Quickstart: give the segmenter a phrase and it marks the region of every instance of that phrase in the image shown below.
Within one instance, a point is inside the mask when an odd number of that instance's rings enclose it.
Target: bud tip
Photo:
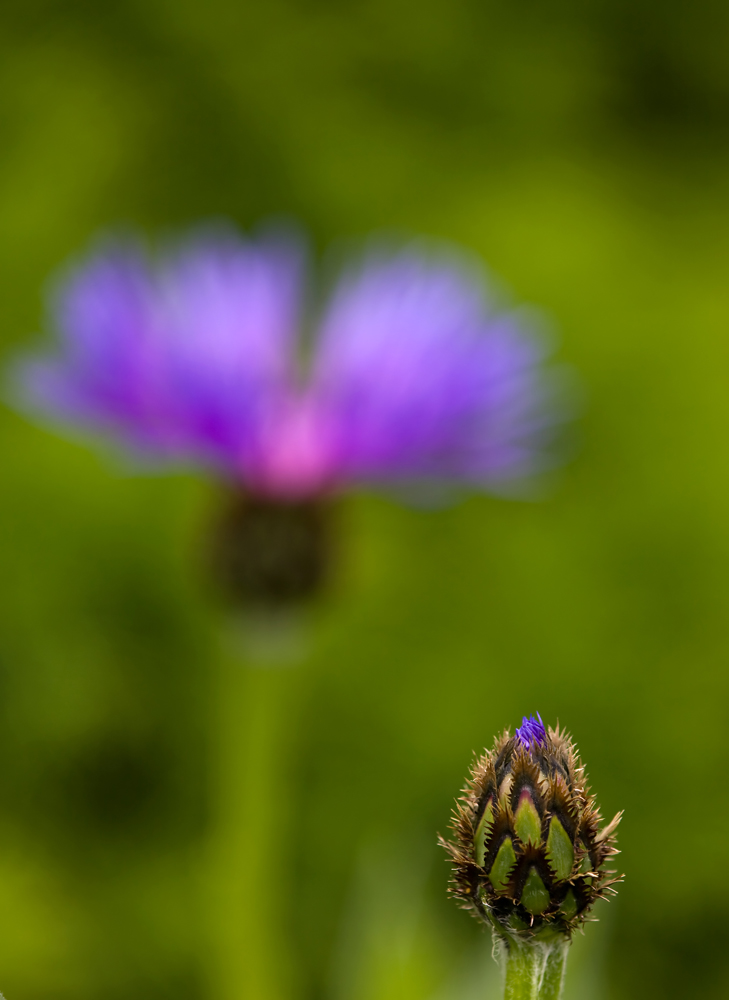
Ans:
[[[545,726],[538,712],[535,716],[523,717],[521,727],[516,729],[515,734],[524,747],[528,749],[535,743],[541,746],[545,746],[547,736]]]

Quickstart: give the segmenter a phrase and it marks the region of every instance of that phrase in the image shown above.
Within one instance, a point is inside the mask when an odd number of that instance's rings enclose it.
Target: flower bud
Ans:
[[[545,928],[568,935],[584,921],[594,901],[612,892],[617,874],[604,866],[616,852],[614,832],[621,817],[620,813],[604,827],[571,737],[559,729],[546,729],[539,716],[526,718],[511,737],[508,729],[476,763],[454,811],[452,823],[453,842],[441,841],[454,862],[451,892],[461,904],[502,934],[529,938]]]

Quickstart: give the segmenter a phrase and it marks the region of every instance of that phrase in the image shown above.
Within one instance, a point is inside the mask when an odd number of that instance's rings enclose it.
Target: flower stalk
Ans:
[[[560,1000],[570,940],[565,935],[559,935],[548,941],[536,941],[526,942],[513,938],[508,940],[499,936],[496,943],[497,953],[504,976],[504,1000]]]
[[[280,902],[286,883],[287,839],[291,821],[285,762],[290,758],[289,743],[293,710],[299,695],[299,671],[278,667],[253,667],[230,655],[221,656],[212,727],[212,815],[206,867],[208,896],[211,963],[208,978],[208,993],[217,1000],[238,1000],[242,997],[260,997],[269,1000],[290,1000],[291,981]]]

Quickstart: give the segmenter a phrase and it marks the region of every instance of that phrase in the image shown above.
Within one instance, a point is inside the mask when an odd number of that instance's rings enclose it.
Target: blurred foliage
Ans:
[[[626,884],[576,950],[570,996],[609,998],[720,996],[729,992],[729,964],[722,938],[729,913],[729,797],[723,772],[729,711],[729,519],[727,515],[729,396],[729,70],[726,60],[729,8],[715,0],[696,5],[594,0],[543,5],[449,0],[236,4],[229,0],[124,0],[108,3],[5,0],[0,10],[0,333],[6,358],[43,326],[40,291],[49,272],[103,227],[131,223],[162,233],[205,217],[224,215],[247,227],[278,213],[303,219],[318,247],[385,228],[457,240],[481,253],[514,296],[543,308],[560,335],[560,356],[580,370],[587,396],[576,457],[537,503],[474,498],[444,511],[411,510],[377,497],[353,497],[343,505],[341,586],[313,623],[312,654],[300,671],[284,775],[293,790],[284,857],[289,896],[285,918],[298,1000],[467,1000],[485,992],[489,944],[444,897],[447,868],[434,843],[471,758],[500,729],[536,709],[574,732],[606,814],[627,808],[620,839]],[[220,653],[218,623],[198,578],[199,538],[214,503],[210,487],[189,478],[131,479],[111,463],[6,411],[0,423],[2,584],[0,591],[0,988],[10,1000],[200,1000],[208,995],[202,854],[210,822],[211,719]]]

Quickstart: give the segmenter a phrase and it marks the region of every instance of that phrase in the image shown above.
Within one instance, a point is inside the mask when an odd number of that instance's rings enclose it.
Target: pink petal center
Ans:
[[[292,396],[280,404],[260,422],[257,446],[250,462],[246,463],[245,478],[254,490],[284,500],[296,500],[325,492],[332,487],[335,476],[335,463],[333,459],[332,436],[322,411],[308,398]]]

